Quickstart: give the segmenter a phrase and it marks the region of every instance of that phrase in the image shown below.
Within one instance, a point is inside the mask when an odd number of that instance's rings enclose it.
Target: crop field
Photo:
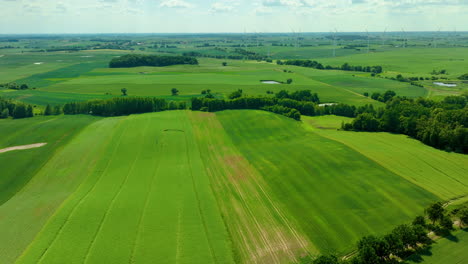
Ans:
[[[87,129],[74,143],[80,148],[92,142],[93,149],[85,161],[70,166],[69,170],[86,172],[80,176],[83,180],[75,192],[68,197],[19,259],[18,263],[62,263],[66,259],[68,263],[126,263],[130,262],[145,263],[151,262],[164,263],[233,263],[227,235],[199,155],[197,144],[193,137],[189,121],[185,112],[168,112],[156,115],[145,115],[105,120],[92,124],[97,127],[108,126],[114,127],[103,142],[86,140],[93,137],[97,130]],[[133,130],[137,125],[143,129]],[[87,227],[82,227],[85,220]]]
[[[403,222],[409,220],[414,212],[420,212],[425,205],[437,197],[398,176],[344,145],[309,132],[302,128],[300,124],[289,119],[267,113],[247,111],[226,111],[219,114],[219,120],[243,156],[247,160],[262,174],[267,185],[273,194],[283,205],[288,214],[292,216],[315,247],[321,252],[345,252],[350,249],[348,241],[355,241],[365,232],[384,233],[392,221]],[[385,217],[388,213],[392,218]],[[245,120],[239,123],[239,119]]]
[[[402,134],[343,131],[340,125],[352,122],[353,118],[332,115],[292,118],[289,103],[301,111],[311,105],[316,114],[339,114],[356,117],[360,112],[339,105],[326,112],[322,106],[295,101],[312,98],[267,100],[263,105],[278,104],[264,110],[226,110],[211,113],[212,108],[180,107],[172,102],[190,102],[193,97],[204,98],[208,89],[214,98],[227,99],[232,92],[242,89],[242,96],[270,97],[277,92],[307,90],[318,94],[321,103],[343,103],[358,107],[370,104],[377,110],[368,120],[377,122],[380,131],[394,131],[385,128],[392,104],[416,104],[430,115],[417,116],[414,120],[398,115],[401,129],[442,128],[432,137],[454,136],[453,143],[462,142],[463,128],[450,128],[435,118],[447,113],[457,120],[464,116],[463,102],[440,102],[448,95],[459,95],[468,90],[468,82],[457,78],[467,73],[468,49],[465,32],[459,32],[453,43],[440,39],[438,49],[428,44],[433,36],[418,32],[409,33],[403,49],[400,33],[392,32],[384,45],[378,33],[371,33],[368,50],[366,37],[357,33],[342,34],[334,47],[331,33],[304,34],[300,37],[283,34],[129,35],[93,35],[26,37],[0,35],[0,95],[2,99],[0,123],[0,264],[126,263],[197,264],[303,264],[300,259],[325,254],[350,256],[356,253],[356,243],[365,235],[386,235],[398,225],[410,223],[434,202],[446,202],[449,210],[468,202],[468,156],[439,149],[460,151],[458,146],[432,147]],[[438,240],[427,253],[412,257],[409,263],[464,263],[468,232],[461,230],[448,239]],[[200,64],[153,67],[110,68],[109,61],[128,54],[196,57]],[[383,66],[383,73],[332,69],[322,70],[276,63],[289,59],[315,60],[324,65]],[[402,97],[435,99],[428,107],[415,100],[375,100],[363,94],[384,93],[389,90]],[[31,104],[33,118],[21,118],[19,102]],[[46,117],[46,105],[58,106],[77,101],[89,103],[68,105]],[[154,108],[152,97],[161,98],[174,107]],[[396,79],[399,74],[423,79]],[[128,100],[91,101],[116,97]],[[438,86],[435,80],[456,86]],[[140,59],[146,56],[125,56]],[[145,114],[116,115],[141,112]],[[275,80],[278,84],[262,83]],[[205,99],[196,101],[212,103]]]
[[[466,249],[468,246],[468,230],[464,229],[464,230],[459,231],[451,237],[442,239],[431,245],[430,251],[426,251],[418,255],[412,256],[409,261],[404,263],[411,264],[417,263],[424,264],[445,264],[450,263],[457,264],[461,264],[465,263],[468,258],[468,253]]]
[[[74,118],[61,117],[39,117],[33,120],[0,120],[0,130],[3,134],[0,138],[0,149],[14,146],[31,144],[44,142],[48,144],[42,148],[18,151],[12,151],[0,154],[0,164],[2,164],[2,175],[0,179],[0,205],[4,203],[20,190],[55,153],[65,145],[88,124],[100,118],[82,116]]]
[[[380,103],[363,96],[364,92],[372,93],[393,90],[399,95],[408,97],[429,96],[440,98],[446,95],[459,94],[468,88],[464,82],[457,81],[458,86],[454,88],[436,86],[430,81],[421,81],[425,88],[383,78],[384,77],[395,77],[398,73],[407,76],[430,77],[432,70],[446,69],[449,74],[444,76],[453,81],[463,73],[465,57],[456,57],[460,54],[465,54],[464,48],[416,49],[387,49],[371,53],[353,52],[343,49],[346,53],[333,58],[316,55],[330,52],[330,46],[301,48],[288,47],[273,47],[271,52],[299,52],[298,55],[278,55],[279,59],[297,58],[302,59],[316,59],[325,64],[339,66],[345,62],[355,65],[373,66],[385,63],[381,78],[371,77],[369,73],[318,70],[263,62],[238,60],[199,58],[200,66],[175,66],[159,68],[141,67],[126,69],[108,69],[107,65],[111,58],[125,54],[124,50],[85,50],[71,53],[59,52],[42,52],[8,53],[0,58],[0,83],[11,82],[28,85],[33,88],[25,91],[10,91],[0,88],[0,96],[11,98],[40,106],[48,104],[61,104],[72,101],[106,98],[121,95],[120,90],[126,87],[130,96],[143,96],[170,97],[171,88],[177,88],[181,97],[172,100],[187,100],[188,96],[199,95],[201,91],[209,89],[217,97],[224,97],[238,89],[242,89],[246,95],[267,95],[267,91],[277,92],[284,89],[293,91],[307,89],[318,93],[323,102],[339,102],[357,105],[371,104],[379,105]],[[260,80],[272,80],[283,82],[290,78],[294,80],[291,85],[276,85],[262,84]],[[409,52],[413,57],[409,65],[406,60]],[[251,52],[259,52],[263,49],[252,47]],[[227,67],[220,66],[223,61],[228,63]],[[155,54],[165,54],[162,49]],[[150,53],[149,49],[139,53]]]
[[[468,170],[468,157],[465,155],[440,151],[426,146],[420,142],[403,135],[395,135],[388,133],[350,132],[336,130],[345,119],[341,117],[327,116],[328,117],[308,118],[307,116],[305,122],[315,127],[334,127],[335,129],[328,130],[320,129],[316,129],[313,131],[327,138],[343,143],[348,146],[391,171],[418,185],[445,200],[460,196],[464,196],[468,194],[468,184],[466,181],[466,174]]]
[[[307,119],[301,122],[263,111],[238,110],[213,113],[176,111],[100,119],[81,116],[20,120],[13,129],[29,122],[33,126],[61,124],[64,128],[68,122],[84,128],[45,161],[31,164],[30,181],[0,207],[2,238],[0,242],[0,252],[7,263],[62,263],[66,259],[67,263],[145,263],[155,261],[159,263],[287,263],[302,256],[330,252],[345,254],[353,249],[353,243],[366,234],[381,234],[421,213],[430,202],[466,194],[466,157],[435,150],[423,145],[410,144],[412,139],[378,132],[363,150],[345,140],[360,142],[360,133],[334,131],[345,118],[327,116]],[[391,160],[384,164],[387,152],[405,151],[418,158],[418,163],[404,155],[401,161]],[[60,140],[51,135],[44,140],[45,129],[23,130],[25,134],[37,131],[37,141]],[[38,149],[15,152],[36,157],[41,154]],[[442,175],[428,164],[442,164],[447,175]],[[33,141],[10,140],[2,145],[27,144]],[[391,136],[393,145],[385,145],[376,139]],[[421,168],[427,177],[415,173],[416,168]],[[444,186],[452,186],[454,193],[447,192]]]

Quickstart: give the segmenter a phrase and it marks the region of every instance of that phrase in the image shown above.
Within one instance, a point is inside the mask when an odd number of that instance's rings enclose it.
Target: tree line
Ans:
[[[285,61],[277,60],[277,64],[280,65],[292,65],[296,66],[303,67],[313,68],[321,70],[335,70],[352,71],[369,72],[374,74],[378,74],[383,72],[383,70],[382,66],[354,66],[347,63],[345,63],[341,66],[337,67],[329,66],[331,65],[324,66],[323,64],[316,61],[310,60],[304,60],[296,59],[294,60],[287,60]]]
[[[191,109],[197,111],[197,110],[211,112],[226,110],[245,109],[251,109],[264,110],[282,114],[293,119],[300,120],[300,115],[312,116],[323,115],[335,115],[351,117],[355,117],[358,113],[366,111],[369,107],[373,109],[371,105],[362,106],[357,108],[353,106],[345,104],[336,104],[324,106],[319,105],[320,100],[317,94],[313,93],[309,90],[297,91],[290,93],[285,90],[280,91],[272,97],[256,96],[249,96],[243,95],[242,90],[234,91],[230,96],[230,99],[218,99],[211,96],[201,98],[193,97],[191,100]]]
[[[194,65],[198,65],[198,61],[196,58],[184,56],[163,56],[149,55],[133,54],[130,54],[119,57],[113,58],[109,63],[109,68],[124,68],[128,67],[151,66],[159,67],[166,66],[184,64]]]
[[[434,147],[440,149],[462,153],[468,153],[468,92],[461,96],[448,96],[439,102],[429,99],[422,98],[412,99],[396,96],[388,100],[385,107],[356,114],[356,118],[350,123],[342,124],[343,130],[368,131],[382,131],[394,133],[404,134],[419,140],[426,144]]]
[[[81,114],[88,114],[102,116],[118,116],[142,113],[157,112],[166,110],[187,109],[187,105],[186,102],[176,102],[172,101],[168,102],[164,99],[151,97],[116,97],[116,98],[92,100],[83,102],[74,102],[66,103],[63,107],[63,113],[68,115]]]
[[[462,225],[468,225],[468,208],[455,209],[451,212],[447,212],[442,203],[438,202],[429,206],[425,211],[425,216],[419,216],[415,217],[411,224],[403,224],[396,227],[388,234],[381,236],[370,235],[362,238],[358,241],[356,246],[357,250],[352,256],[346,259],[340,259],[335,255],[331,254],[327,255],[322,255],[315,258],[307,256],[300,259],[299,264],[387,264],[400,263],[400,260],[405,259],[414,254],[427,248],[433,241],[428,235],[429,231],[438,236],[448,236],[454,228],[452,218],[459,219],[461,228]]]
[[[29,86],[27,84],[23,84],[19,85],[21,84],[11,83],[3,83],[5,84],[0,84],[0,87],[3,87],[7,89],[20,90],[24,90],[29,89]]]
[[[259,96],[247,96],[240,90],[234,91],[229,97],[232,99],[218,99],[213,96],[210,91],[202,91],[203,97],[192,97],[190,109],[194,111],[202,111],[213,112],[231,109],[252,109],[270,111],[296,120],[300,120],[301,115],[315,116],[318,115],[337,115],[350,117],[354,117],[358,113],[366,111],[369,107],[373,109],[371,105],[359,107],[343,104],[339,104],[324,106],[319,105],[320,100],[317,94],[308,90],[289,92],[285,90],[277,92],[273,97]],[[82,102],[74,102],[66,103],[61,109],[58,105],[54,108],[47,106],[44,114],[49,115],[63,112],[65,114],[88,114],[102,116],[117,116],[177,109],[187,109],[188,106],[186,102],[167,101],[161,98],[145,97],[117,97],[109,99],[98,99]]]
[[[8,99],[4,99],[0,97],[0,118],[4,119],[10,117],[12,117],[16,119],[21,118],[32,117],[34,114],[32,105],[26,104],[20,102],[16,102],[12,100]]]

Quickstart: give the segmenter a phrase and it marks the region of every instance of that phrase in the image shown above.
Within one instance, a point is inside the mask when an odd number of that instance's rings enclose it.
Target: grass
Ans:
[[[210,178],[211,185],[215,194],[225,223],[229,231],[232,242],[236,263],[288,263],[309,252],[318,253],[318,251],[304,235],[300,227],[282,206],[282,202],[272,195],[271,191],[262,174],[253,166],[252,162],[244,157],[221,124],[217,114],[209,113],[191,112],[190,116],[193,124],[196,137],[200,144],[200,153],[204,160],[206,171]],[[245,112],[237,112],[242,115]]]
[[[7,153],[17,155],[14,160],[2,160],[2,167],[27,164],[32,168],[35,163],[30,158],[41,160],[43,155],[49,159],[46,163],[36,167],[37,171],[28,183],[16,194],[0,206],[0,214],[2,218],[0,222],[0,230],[2,230],[2,236],[0,240],[0,253],[3,263],[13,263],[17,258],[33,240],[44,225],[68,196],[75,191],[82,181],[93,162],[97,162],[96,156],[103,151],[93,147],[96,143],[109,144],[108,131],[114,129],[115,122],[107,122],[94,122],[85,128],[66,144],[57,138],[58,142],[61,147],[54,152],[42,152],[55,145],[53,141],[41,148]],[[37,132],[31,129],[29,134],[18,130],[19,134],[26,136],[35,137],[40,140],[47,139],[55,130],[66,132],[61,126],[74,126],[73,123],[82,119],[91,119],[86,116],[82,117],[78,116],[74,117],[67,116],[47,130],[37,129]],[[15,120],[11,122],[24,122],[24,129],[39,127],[28,122],[34,123],[35,118],[20,120]],[[21,141],[14,142],[16,144],[23,144],[32,143],[25,137],[20,137]],[[29,156],[27,152],[39,153],[39,157]],[[15,131],[15,126],[8,126],[10,130]],[[90,132],[97,134],[92,137],[88,137]],[[55,122],[51,121],[41,124],[44,125]],[[39,134],[42,130],[43,135]]]
[[[344,253],[352,249],[354,243],[363,235],[371,233],[380,234],[386,232],[396,224],[408,221],[422,210],[430,202],[436,200],[436,196],[411,183],[343,144],[325,138],[302,128],[301,123],[273,114],[255,111],[225,111],[217,114],[222,126],[244,158],[260,173],[273,199],[281,202],[283,208],[316,249],[322,253],[331,252]]]
[[[95,137],[99,130],[86,130],[75,143],[80,147],[85,146],[94,150],[87,155],[88,159],[76,164],[70,163],[69,169],[75,171],[84,171],[83,181],[78,188],[66,201],[54,215],[19,260],[18,263],[104,263],[154,262],[163,263],[233,263],[227,235],[199,155],[197,142],[194,140],[189,120],[184,111],[105,119],[93,125],[97,126],[112,126],[103,142],[86,140]]]
[[[400,72],[405,76],[430,76],[430,73],[434,70],[446,69],[449,73],[448,77],[455,78],[466,73],[466,62],[468,58],[467,48],[452,48],[405,48],[395,49],[384,52],[379,52],[375,53],[350,55],[345,57],[327,58],[319,60],[325,64],[329,64],[333,66],[339,66],[346,62],[352,65],[360,65],[364,66],[381,65],[389,75],[395,75]]]
[[[331,130],[315,129],[315,133],[330,139],[340,142],[353,149],[391,171],[405,178],[409,181],[429,191],[444,200],[447,200],[468,194],[468,181],[466,177],[468,170],[468,157],[465,155],[441,151],[425,145],[419,141],[409,138],[404,135],[396,135],[388,133],[350,132]],[[315,126],[320,126],[324,118],[329,123],[334,122],[337,129],[343,118],[331,117],[310,118],[305,116],[305,121]]]
[[[12,151],[0,154],[0,164],[2,164],[2,173],[0,177],[0,205],[4,203],[24,187],[28,182],[42,167],[50,159],[64,146],[85,127],[98,119],[90,116],[80,116],[72,117],[58,116],[56,117],[40,117],[17,120],[0,120],[0,131],[2,131],[2,136],[0,139],[0,149],[8,147],[38,143],[44,142],[48,144],[40,148],[20,151]]]
[[[354,249],[355,242],[364,235],[386,233],[398,224],[408,222],[422,211],[430,202],[468,193],[463,184],[455,185],[454,178],[465,184],[466,157],[436,150],[404,137],[382,133],[368,134],[365,144],[359,133],[335,131],[342,122],[350,119],[330,116],[307,118],[300,122],[264,111],[239,110],[214,113],[175,111],[99,119],[82,116],[45,117],[1,122],[18,122],[10,126],[5,125],[7,137],[0,140],[0,146],[34,143],[47,135],[50,139],[81,119],[91,123],[66,144],[57,149],[35,172],[31,180],[0,207],[2,237],[0,241],[0,251],[5,263],[24,263],[125,263],[133,262],[198,263],[289,263],[307,254],[332,253],[344,254]],[[16,152],[27,160],[26,152],[36,152],[40,149]],[[438,164],[444,175],[428,164]],[[20,166],[11,160],[12,166]]]
[[[461,264],[465,263],[468,258],[468,254],[467,250],[468,244],[468,230],[464,229],[459,231],[455,234],[447,238],[440,239],[427,250],[417,255],[412,256],[404,263],[411,264],[417,263],[426,264]]]

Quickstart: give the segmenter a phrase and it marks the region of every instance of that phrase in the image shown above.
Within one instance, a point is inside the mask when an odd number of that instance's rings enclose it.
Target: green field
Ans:
[[[14,120],[0,120],[0,130],[2,134],[0,138],[0,149],[14,146],[38,143],[49,143],[42,148],[19,151],[12,151],[0,154],[0,164],[2,164],[2,175],[0,179],[0,206],[15,194],[36,174],[39,169],[76,135],[80,132],[82,128],[99,119],[99,118],[87,116],[82,116],[71,118],[61,116],[59,117],[40,117],[32,119]]]
[[[21,257],[17,263],[63,263],[66,259],[68,263],[126,263],[130,262],[145,263],[151,262],[166,263],[233,263],[227,235],[199,155],[197,142],[194,140],[189,120],[184,112],[167,112],[156,115],[147,115],[108,119],[95,123],[80,135],[74,142],[77,148],[87,147],[92,150],[82,162],[70,165],[69,169],[73,171],[84,171],[83,179],[76,191],[64,202]],[[106,126],[109,132],[105,141],[89,141],[102,126]],[[49,172],[47,167],[36,176],[38,180]]]
[[[421,254],[410,257],[410,260],[404,263],[411,264],[417,263],[426,264],[463,264],[467,262],[468,256],[467,248],[468,246],[468,230],[464,229],[464,230],[459,231],[452,236],[451,237],[438,240],[435,244],[431,245],[429,249],[421,253]]]
[[[60,124],[57,134],[74,124],[82,129],[72,134],[67,144],[61,143],[46,161],[31,163],[22,180],[24,187],[0,206],[2,237],[0,241],[0,252],[5,263],[113,263],[146,263],[154,261],[164,263],[287,263],[301,256],[332,252],[344,254],[354,249],[354,244],[362,235],[386,233],[396,225],[409,221],[433,201],[452,198],[468,194],[466,174],[468,162],[466,156],[435,150],[406,137],[380,133],[365,136],[373,139],[362,145],[361,133],[335,131],[344,118],[330,116],[305,119],[300,122],[267,112],[246,110],[214,113],[175,111],[100,119],[81,116],[68,116],[1,121],[16,122],[14,126],[4,126],[11,131],[17,130],[26,135],[35,133],[31,141],[4,139],[2,147],[41,141],[62,142],[48,132]],[[44,147],[39,149],[10,152],[30,160],[42,156],[47,151]],[[11,171],[18,171],[25,166],[20,162],[10,162]],[[438,164],[444,175],[430,164]],[[402,155],[401,159],[389,159],[393,155]],[[1,164],[7,162],[0,153]],[[47,125],[48,129],[40,129],[40,124]]]
[[[46,104],[62,104],[73,100],[80,101],[96,98],[107,98],[113,96],[120,96],[120,89],[127,88],[129,96],[145,96],[168,97],[172,88],[177,88],[182,96],[190,96],[199,95],[202,90],[210,89],[216,96],[223,97],[240,88],[248,95],[266,95],[267,91],[277,92],[284,89],[293,91],[308,89],[318,93],[323,102],[340,102],[357,105],[372,103],[376,105],[381,104],[361,95],[365,93],[382,92],[393,89],[398,95],[411,97],[426,96],[438,96],[458,93],[466,89],[463,83],[457,89],[434,86],[431,81],[423,81],[425,88],[415,86],[383,78],[371,77],[369,73],[318,70],[263,62],[201,58],[199,66],[141,67],[126,69],[110,69],[106,67],[111,58],[122,54],[126,51],[99,50],[97,51],[83,51],[71,53],[56,52],[44,53],[17,53],[7,54],[0,58],[0,71],[6,75],[0,75],[0,82],[10,82],[25,83],[34,88],[26,91],[14,91],[0,90],[0,96],[14,99],[42,106]],[[394,76],[400,72],[406,75],[405,68],[399,68],[399,63],[405,65],[406,51],[393,50],[372,54],[358,54],[327,59],[322,62],[334,65],[348,62],[360,65],[373,65],[382,60],[389,61],[389,65],[384,65],[385,72],[382,76]],[[414,74],[430,76],[425,67],[433,61],[440,61],[440,54],[454,55],[456,51],[442,50],[433,57],[420,53],[414,53],[419,58],[413,62],[412,68],[422,69]],[[463,67],[463,61],[453,61],[452,67],[448,68],[451,78],[457,77]],[[273,80],[284,82],[289,78],[293,79],[292,85],[274,85],[262,84],[260,80]],[[226,61],[229,66],[221,67],[221,61]],[[43,63],[36,66],[36,62]],[[440,64],[441,68],[446,64]]]
[[[355,251],[357,241],[365,235],[384,235],[398,225],[410,222],[434,201],[451,201],[448,210],[468,201],[468,156],[435,149],[407,136],[387,133],[352,132],[339,130],[343,122],[351,122],[352,118],[333,116],[301,117],[302,122],[261,110],[227,110],[214,113],[179,110],[106,118],[84,115],[37,116],[23,119],[0,119],[0,149],[35,143],[48,143],[38,148],[0,153],[0,263],[42,264],[57,263],[107,263],[294,264],[302,257],[323,254],[347,255]],[[156,97],[172,101],[188,101],[209,89],[216,98],[227,98],[230,93],[242,88],[244,96],[273,96],[270,92],[307,90],[318,93],[321,103],[344,103],[356,106],[371,104],[377,108],[386,105],[363,95],[394,90],[398,96],[442,99],[448,95],[458,95],[468,90],[468,82],[456,79],[467,71],[466,33],[460,32],[453,44],[440,41],[439,48],[428,46],[428,34],[411,32],[412,39],[406,48],[402,48],[399,33],[390,33],[387,45],[381,44],[380,34],[372,34],[369,53],[365,38],[354,33],[342,34],[334,55],[330,33],[305,34],[299,40],[288,34],[176,35],[131,35],[14,37],[19,41],[0,38],[0,47],[15,46],[0,49],[0,84],[14,82],[30,86],[25,90],[13,90],[0,87],[0,97],[33,104],[35,114],[42,114],[46,105],[62,105],[69,102],[120,97],[125,87],[129,96]],[[108,68],[110,59],[127,54],[180,55],[186,52],[196,52],[199,65],[178,65],[161,67]],[[451,240],[441,239],[427,252],[412,259],[417,263],[464,263],[467,233],[459,230]],[[385,71],[375,77],[368,72],[325,70],[276,64],[277,59],[308,59],[336,67],[346,62],[352,65],[367,66],[381,65]],[[446,69],[449,74],[437,75],[443,82],[456,83],[456,87],[436,86],[433,80],[418,80],[416,85],[390,79],[396,76],[433,78],[431,71]],[[285,82],[292,78],[292,84],[263,84],[262,80]],[[179,95],[170,95],[173,88],[179,89]]]

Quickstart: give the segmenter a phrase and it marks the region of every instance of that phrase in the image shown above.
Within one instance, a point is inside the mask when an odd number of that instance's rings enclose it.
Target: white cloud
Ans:
[[[300,7],[309,5],[303,0],[264,0],[263,3],[264,6],[282,6],[295,7]]]
[[[188,2],[181,0],[165,0],[167,1],[163,1],[160,5],[161,7],[174,8],[192,8],[194,5]]]
[[[217,12],[230,12],[234,10],[234,6],[232,4],[228,3],[220,2],[215,2],[217,3],[213,3],[210,9],[210,12],[216,13]]]

